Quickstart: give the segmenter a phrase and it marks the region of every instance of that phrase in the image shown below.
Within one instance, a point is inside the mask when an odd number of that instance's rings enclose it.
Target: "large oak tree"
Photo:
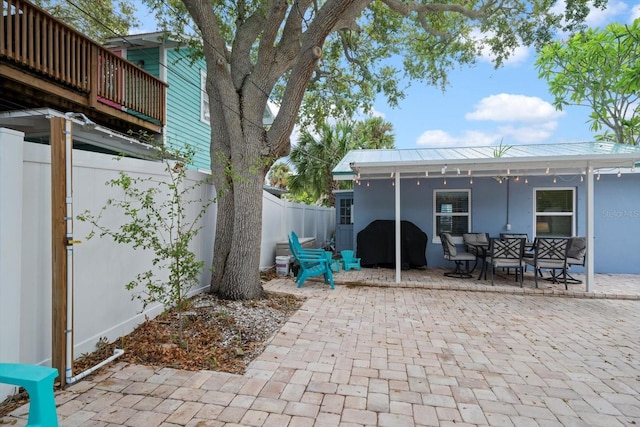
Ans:
[[[219,198],[211,290],[226,299],[245,299],[262,295],[259,275],[262,189],[265,175],[275,160],[290,153],[290,134],[299,118],[305,123],[320,124],[325,117],[351,117],[359,108],[368,111],[376,95],[383,92],[391,106],[402,100],[404,88],[398,84],[406,79],[446,87],[448,70],[459,64],[473,63],[483,47],[491,48],[498,66],[518,45],[538,45],[548,41],[559,26],[572,32],[589,12],[586,0],[568,0],[562,17],[550,11],[555,2],[547,0],[452,0],[444,2],[416,0],[185,0],[146,0],[172,27],[173,33],[195,35],[187,40],[192,44],[200,41],[207,68],[207,92],[210,98],[212,171],[215,185],[222,194]],[[270,97],[279,102],[280,110],[269,129],[262,126],[263,113]],[[606,1],[596,0],[589,3],[600,8]],[[196,25],[191,27],[185,17],[190,17]]]

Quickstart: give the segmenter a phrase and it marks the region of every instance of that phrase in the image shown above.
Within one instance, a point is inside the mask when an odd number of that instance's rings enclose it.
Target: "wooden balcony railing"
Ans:
[[[89,106],[95,108],[99,103],[110,106],[161,126],[165,124],[166,84],[128,61],[116,55],[29,2],[21,0],[0,0],[0,60],[10,62],[39,76],[56,82],[85,95]]]

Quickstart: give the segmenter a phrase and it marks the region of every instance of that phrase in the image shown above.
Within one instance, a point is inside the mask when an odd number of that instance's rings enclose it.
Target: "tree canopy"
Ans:
[[[555,96],[554,105],[558,110],[567,105],[583,105],[592,109],[589,121],[591,130],[595,132],[605,131],[597,135],[598,139],[634,145],[640,142],[640,51],[640,19],[636,19],[633,25],[611,24],[602,29],[591,29],[577,34],[565,41],[557,41],[542,48],[536,62],[541,77],[547,80],[551,93]]]
[[[97,41],[102,42],[109,38],[127,35],[131,29],[139,26],[135,15],[136,10],[130,1],[121,0],[114,3],[112,0],[76,0],[72,1],[52,0],[35,0],[34,3],[62,21],[84,34]]]
[[[575,31],[592,7],[604,7],[606,0],[566,0],[562,13],[554,13],[554,3],[547,0],[454,0],[443,2],[428,2],[421,0],[235,0],[145,0],[164,21],[165,28],[177,35],[188,35],[184,40],[192,45],[200,43],[207,66],[206,89],[210,100],[212,173],[216,188],[223,193],[219,198],[211,290],[224,298],[237,299],[252,298],[261,294],[259,276],[261,217],[262,189],[265,175],[275,160],[289,154],[291,133],[296,123],[321,125],[326,117],[351,118],[358,111],[368,111],[377,95],[383,94],[390,105],[397,105],[403,97],[403,78],[446,87],[448,71],[460,64],[472,64],[482,49],[489,47],[498,65],[519,45],[541,45],[549,41],[557,28]],[[263,113],[270,98],[278,101],[280,109],[271,126],[266,130],[262,124]]]

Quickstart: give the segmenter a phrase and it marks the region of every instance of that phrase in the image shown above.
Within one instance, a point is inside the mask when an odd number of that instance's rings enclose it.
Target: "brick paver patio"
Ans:
[[[631,426],[640,425],[640,276],[597,275],[594,293],[584,294],[582,285],[570,285],[570,291],[549,283],[536,291],[529,276],[522,291],[511,276],[501,275],[495,287],[474,279],[458,280],[442,277],[439,270],[403,272],[402,284],[393,283],[394,271],[366,269],[337,274],[336,290],[310,279],[299,290],[290,278],[275,279],[266,285],[267,290],[294,293],[309,297],[301,309],[292,317],[243,376],[208,371],[192,372],[115,363],[57,394],[58,412],[61,426],[437,426]],[[26,405],[2,420],[17,426],[26,425]]]

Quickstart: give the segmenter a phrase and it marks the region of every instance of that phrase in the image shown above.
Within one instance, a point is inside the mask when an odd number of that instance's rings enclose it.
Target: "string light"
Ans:
[[[468,172],[468,176],[471,176],[471,171],[469,168]]]
[[[516,182],[519,182],[520,178],[519,176],[516,176],[515,179]]]
[[[472,185],[473,183],[473,179],[471,176],[469,183]]]
[[[417,186],[420,186],[420,181],[418,178],[417,182]]]
[[[443,182],[443,185],[447,185],[446,177]]]
[[[369,187],[370,185],[370,184],[368,180],[366,186]]]
[[[510,168],[507,168],[507,174],[509,177],[510,173]]]
[[[549,174],[550,170],[548,166],[547,165],[546,172],[544,173]]]
[[[429,176],[429,172],[427,171],[425,171],[425,177],[428,177]]]
[[[598,180],[599,182],[600,178],[600,172],[598,169],[597,174],[596,180]]]
[[[390,177],[390,178],[394,178],[394,172],[391,172]]]
[[[584,179],[583,175],[580,175],[580,182],[583,182],[584,180]]]
[[[443,175],[445,174],[447,169],[447,165],[444,165],[441,170],[441,174]]]
[[[459,168],[457,168],[457,175],[461,175],[459,174],[461,173]]]
[[[525,177],[525,184],[528,184],[528,179],[529,178]]]
[[[392,186],[395,186],[395,181],[392,181]]]
[[[618,168],[617,177],[620,178],[621,176],[621,170],[622,169]]]
[[[557,181],[556,178],[554,175],[553,181],[554,185]]]

